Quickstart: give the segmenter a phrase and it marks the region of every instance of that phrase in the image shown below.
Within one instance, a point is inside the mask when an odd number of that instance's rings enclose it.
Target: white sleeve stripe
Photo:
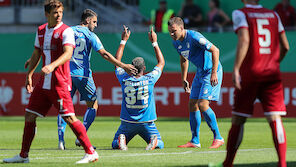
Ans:
[[[283,32],[284,30],[284,28],[282,24],[281,20],[278,14],[277,13],[276,11],[275,13],[278,19],[278,32]]]
[[[73,32],[72,28],[68,27],[70,28],[67,28],[67,29],[63,31],[63,45],[68,44],[75,46],[75,42],[74,31]]]
[[[248,27],[248,25],[245,14],[242,11],[238,10],[234,10],[236,11],[233,11],[232,15],[233,25],[234,30],[237,31],[239,28],[244,27]]]
[[[40,48],[40,46],[38,36],[38,32],[37,30],[35,37],[35,41],[34,46],[38,48]]]

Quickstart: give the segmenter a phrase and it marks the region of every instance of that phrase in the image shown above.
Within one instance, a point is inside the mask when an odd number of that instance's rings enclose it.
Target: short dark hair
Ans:
[[[176,25],[183,26],[184,28],[184,23],[182,19],[183,18],[178,17],[175,17],[171,18],[168,22],[168,26],[172,26],[174,24],[178,24]]]
[[[132,64],[138,71],[138,73],[142,71],[144,71],[145,66],[145,62],[143,58],[141,57],[137,57],[132,60]]]
[[[95,17],[93,16],[97,17],[96,11],[95,13],[93,10],[89,9],[85,9],[82,14],[81,17],[81,22],[85,22],[87,18],[91,17]]]
[[[63,3],[58,0],[46,0],[44,3],[44,9],[46,13],[50,13],[52,9],[60,8],[60,7],[64,8],[63,5]]]
[[[220,8],[220,1],[218,0],[212,0],[217,8]]]

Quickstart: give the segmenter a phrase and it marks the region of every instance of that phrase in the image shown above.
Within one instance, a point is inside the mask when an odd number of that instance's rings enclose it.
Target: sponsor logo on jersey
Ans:
[[[181,55],[186,58],[190,57],[189,56],[189,54],[190,50],[184,50],[186,51],[181,51]]]
[[[54,38],[57,39],[58,38],[60,34],[58,32],[54,34]]]

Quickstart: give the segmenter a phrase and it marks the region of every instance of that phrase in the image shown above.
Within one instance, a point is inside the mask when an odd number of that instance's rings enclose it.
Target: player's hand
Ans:
[[[148,33],[149,40],[153,43],[153,42],[157,42],[157,35],[154,31],[153,25],[152,27],[151,25],[150,31]]]
[[[129,39],[131,32],[127,26],[123,25],[124,29],[124,31],[122,33],[122,40],[127,41]]]
[[[183,85],[183,89],[184,87],[185,92],[190,94],[191,92],[191,90],[189,86],[189,82],[186,80],[185,79],[182,83]]]
[[[127,73],[130,75],[135,75],[133,76],[137,75],[138,71],[133,65],[129,64],[125,64],[125,66],[123,68],[126,72]]]
[[[239,70],[234,70],[232,76],[233,83],[235,87],[235,88],[240,90],[241,88],[241,83],[240,85],[241,78],[239,72]]]
[[[210,80],[212,87],[213,87],[217,85],[218,83],[218,81],[217,72],[213,72],[212,71]]]
[[[41,69],[41,70],[43,74],[47,74],[51,73],[54,69],[54,67],[50,64],[45,66]]]
[[[29,58],[25,63],[24,66],[25,69],[29,66],[30,60]]]
[[[32,78],[28,76],[27,77],[25,82],[25,86],[28,93],[32,93],[33,89],[32,84]]]

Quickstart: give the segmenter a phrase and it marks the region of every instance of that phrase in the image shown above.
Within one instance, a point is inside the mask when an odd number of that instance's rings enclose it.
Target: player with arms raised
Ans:
[[[233,14],[234,29],[238,36],[238,40],[236,56],[233,73],[233,80],[235,88],[234,104],[233,109],[232,126],[229,132],[227,146],[227,155],[225,161],[215,166],[219,166],[232,167],[235,155],[242,140],[243,134],[244,124],[247,118],[252,116],[253,112],[254,101],[258,98],[262,105],[263,109],[271,128],[275,147],[276,148],[279,160],[278,165],[280,167],[286,167],[286,137],[284,128],[281,119],[281,115],[286,115],[286,108],[284,102],[282,80],[281,82],[280,64],[289,49],[289,45],[283,26],[279,17],[274,11],[264,8],[260,5],[258,5],[258,0],[242,0],[246,7],[234,11]]]
[[[152,27],[149,33],[149,39],[152,43],[156,56],[158,63],[150,73],[144,74],[146,68],[144,60],[142,57],[137,57],[132,60],[132,64],[138,69],[138,73],[135,75],[130,75],[126,73],[123,69],[117,66],[115,72],[118,79],[121,85],[122,91],[122,102],[120,118],[121,120],[121,124],[114,137],[112,144],[112,148],[115,149],[127,150],[127,144],[134,136],[138,134],[146,141],[147,145],[146,150],[152,150],[156,148],[162,149],[164,146],[164,144],[154,122],[157,120],[156,110],[154,96],[153,92],[155,84],[160,77],[164,66],[165,65],[165,61],[161,51],[157,43],[157,36]],[[129,38],[130,32],[124,25],[124,31],[122,34],[122,40],[118,49],[116,55],[117,60],[121,61],[121,60],[126,42]]]

